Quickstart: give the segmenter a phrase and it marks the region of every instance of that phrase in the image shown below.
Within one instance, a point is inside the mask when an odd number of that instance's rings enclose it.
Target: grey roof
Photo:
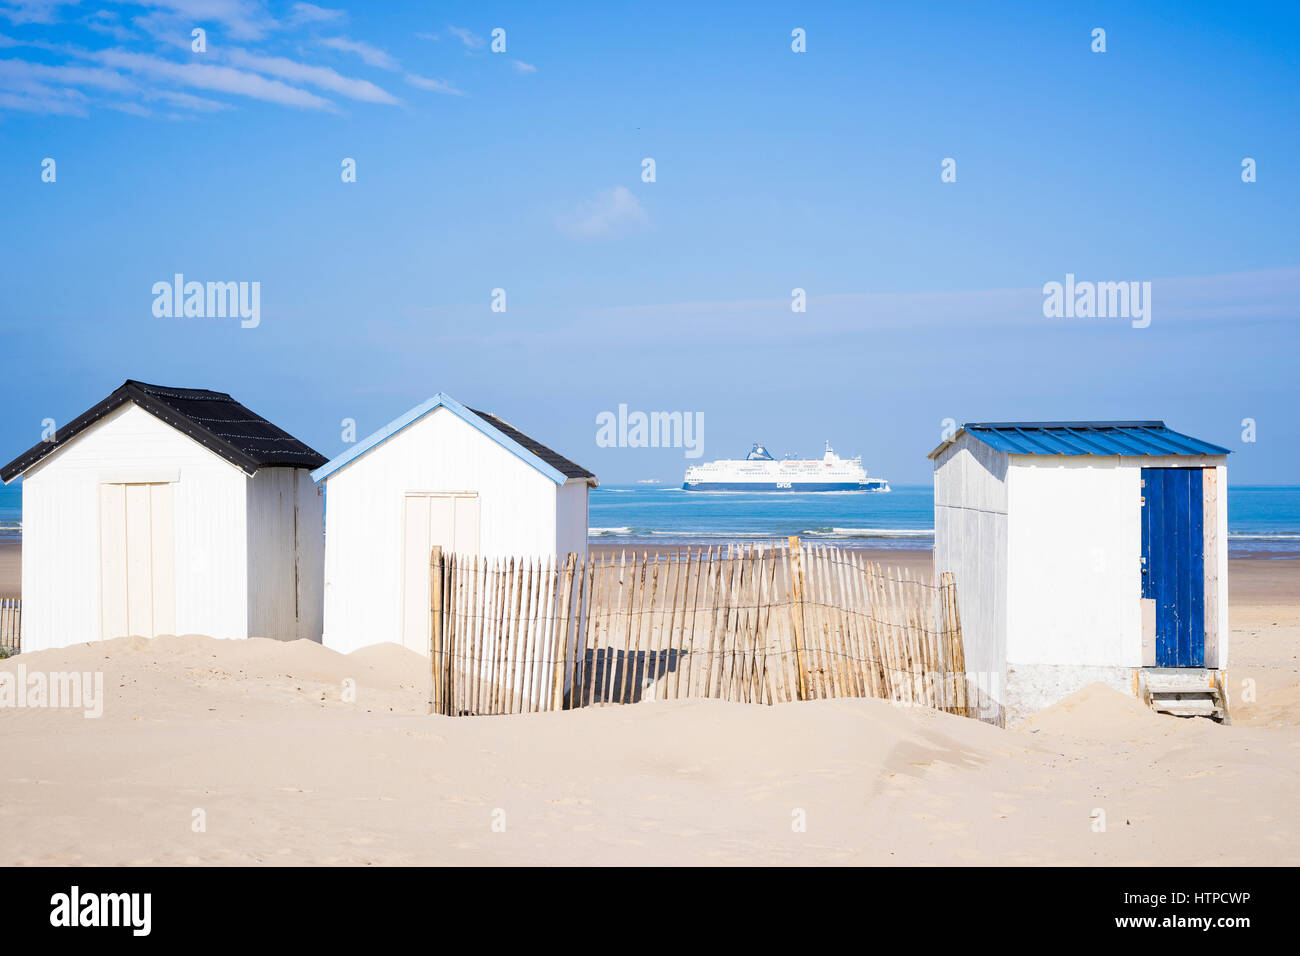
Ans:
[[[534,454],[569,478],[595,479],[595,475],[586,469],[526,435],[496,416],[480,410],[470,409],[473,413],[523,447]]]

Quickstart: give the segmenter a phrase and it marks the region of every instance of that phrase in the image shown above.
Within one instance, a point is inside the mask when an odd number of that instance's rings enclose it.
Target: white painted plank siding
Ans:
[[[175,628],[178,633],[200,633],[223,637],[246,637],[245,477],[241,471],[132,403],[118,409],[26,473],[23,480],[24,552],[23,556],[24,650],[38,650],[100,639],[100,483],[105,482],[174,480]]]
[[[478,506],[478,552],[488,556],[555,555],[561,548],[586,553],[587,489],[585,483],[561,486],[446,408],[439,407],[399,431],[326,478],[325,618],[323,643],[345,653],[380,642],[403,643],[405,502],[411,493],[476,493]],[[424,542],[414,542],[415,550],[425,550]],[[421,642],[420,652],[427,650],[427,639]]]
[[[1049,704],[1091,681],[1103,681],[1125,692],[1131,688],[1133,669],[1143,666],[1141,595],[1141,472],[1143,468],[1216,468],[1220,488],[1227,488],[1224,456],[1078,456],[1006,455],[965,434],[935,458],[935,571],[952,570],[956,578],[968,670],[1016,718]],[[1215,543],[1220,614],[1218,623],[1219,653],[1207,666],[1227,666],[1227,539],[1222,533]],[[1216,502],[1219,528],[1227,528],[1226,492]]]
[[[935,460],[935,573],[952,572],[956,581],[967,671],[984,694],[1000,702],[1006,682],[1007,552],[1007,456],[964,434]]]
[[[281,640],[320,640],[320,577],[323,571],[322,501],[307,470],[284,467],[264,467],[248,479],[249,635]]]
[[[585,479],[571,479],[558,488],[556,496],[556,532],[555,553],[562,558],[571,552],[586,555],[589,529],[589,487]]]
[[[201,634],[221,638],[244,638],[252,635],[319,640],[322,620],[323,534],[322,501],[307,469],[265,468],[252,477],[133,403],[121,406],[23,475],[23,543],[24,651],[37,650],[102,639],[107,625],[110,632]],[[121,559],[114,544],[105,557],[105,535],[122,537]],[[106,585],[122,603],[120,609],[101,600]]]

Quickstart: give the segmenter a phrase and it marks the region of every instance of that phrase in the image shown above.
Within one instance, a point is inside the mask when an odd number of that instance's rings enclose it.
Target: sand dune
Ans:
[[[221,641],[198,637],[114,641],[25,655],[0,664],[3,670],[103,671],[106,701],[101,719],[70,710],[0,709],[0,864],[761,863],[953,863],[1300,864],[1294,806],[1300,791],[1300,698],[1287,692],[1286,654],[1300,632],[1293,618],[1286,627],[1243,629],[1235,646],[1278,665],[1259,664],[1261,683],[1278,689],[1276,701],[1240,706],[1235,726],[1156,716],[1116,692],[1092,686],[1012,732],[944,714],[871,700],[816,701],[768,708],[706,701],[653,702],[553,714],[461,719],[425,716],[424,661],[392,644],[344,656],[307,642]],[[193,832],[194,810],[205,812],[206,832]],[[1097,809],[1105,811],[1106,832],[1094,832]],[[344,700],[347,680],[355,682],[355,701]]]

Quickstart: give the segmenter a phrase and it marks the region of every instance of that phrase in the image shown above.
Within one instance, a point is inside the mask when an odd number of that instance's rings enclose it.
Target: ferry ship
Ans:
[[[688,467],[682,488],[687,491],[810,492],[855,491],[886,492],[890,490],[887,479],[868,477],[860,456],[850,459],[840,459],[828,441],[822,459],[775,459],[762,444],[756,443],[744,460],[721,460]]]

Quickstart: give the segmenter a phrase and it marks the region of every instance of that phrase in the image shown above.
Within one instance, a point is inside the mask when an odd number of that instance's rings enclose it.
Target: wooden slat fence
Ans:
[[[855,551],[802,544],[792,537],[788,544],[700,550],[682,555],[528,559],[445,554],[435,547],[431,559],[431,712],[458,715],[506,714],[666,699],[704,697],[763,704],[835,697],[878,697],[974,716],[973,699],[969,707],[955,582],[946,572],[936,587],[901,569],[880,567]]]
[[[0,649],[10,654],[17,654],[21,647],[21,617],[22,611],[20,599],[0,599]]]

